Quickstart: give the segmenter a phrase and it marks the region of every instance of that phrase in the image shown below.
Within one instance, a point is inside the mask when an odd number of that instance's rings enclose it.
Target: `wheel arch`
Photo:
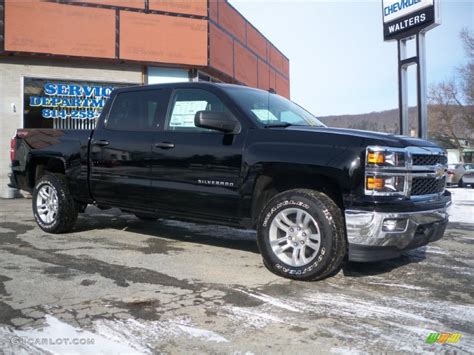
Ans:
[[[258,175],[255,180],[252,198],[251,215],[252,224],[255,225],[258,219],[260,212],[272,197],[279,193],[294,189],[309,189],[322,192],[329,196],[336,204],[339,208],[344,209],[344,205],[343,198],[344,188],[341,183],[342,171],[334,172],[333,169],[327,168],[318,169],[311,166],[271,165],[265,167]]]
[[[28,166],[28,188],[33,189],[37,181],[47,172],[62,174],[66,174],[66,165],[64,159],[60,157],[56,156],[40,156],[36,157],[32,157],[29,162]]]

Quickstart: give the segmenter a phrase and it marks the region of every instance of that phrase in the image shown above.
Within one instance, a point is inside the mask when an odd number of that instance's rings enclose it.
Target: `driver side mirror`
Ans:
[[[223,112],[205,111],[198,111],[195,115],[194,123],[196,127],[215,130],[228,134],[233,134],[238,133],[240,126],[237,120],[233,117],[227,113]]]

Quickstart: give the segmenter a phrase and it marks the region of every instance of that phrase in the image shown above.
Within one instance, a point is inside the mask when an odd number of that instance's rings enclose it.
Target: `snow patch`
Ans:
[[[94,322],[90,331],[76,328],[50,315],[45,315],[46,322],[43,327],[36,329],[21,330],[7,329],[0,329],[0,333],[4,339],[11,339],[16,336],[26,340],[24,345],[22,341],[18,344],[12,343],[12,353],[18,353],[24,351],[29,354],[44,351],[55,354],[81,354],[85,353],[104,354],[147,354],[152,353],[157,344],[166,342],[175,338],[198,338],[204,341],[221,343],[228,342],[226,338],[212,331],[193,326],[190,321],[180,319],[163,321],[139,321],[134,319],[122,320],[99,320]],[[64,339],[68,339],[67,343]]]
[[[256,293],[258,292],[253,293],[240,289],[237,290],[251,297],[253,297],[273,306],[287,310],[293,312],[301,313],[303,311],[302,310],[294,306],[288,302],[286,302],[262,293]]]
[[[163,342],[167,341],[172,338],[178,338],[182,337],[193,338],[201,338],[202,340],[214,342],[228,342],[228,340],[220,335],[212,331],[199,328],[194,326],[188,321],[180,319],[175,320],[157,321],[150,321],[140,322],[133,319],[122,321],[103,320],[96,322],[96,329],[98,333],[120,342],[127,342],[131,341],[140,344],[147,344]]]
[[[425,247],[425,252],[433,254],[443,255],[447,255],[450,254],[449,252],[441,248],[428,245],[428,246]]]
[[[474,189],[464,188],[453,188],[448,190],[452,193],[452,204],[448,210],[449,216],[449,221],[452,222],[474,224]]]
[[[140,354],[148,351],[139,344],[132,344],[129,342],[118,342],[108,338],[105,336],[88,331],[79,329],[59,320],[52,316],[46,314],[46,326],[40,329],[16,330],[14,332],[16,336],[23,337],[30,339],[39,340],[33,345],[40,350],[45,350],[55,354],[81,354],[87,352],[93,352],[96,354],[109,354],[113,353],[118,354]],[[73,339],[85,339],[89,341],[89,344],[73,344]],[[67,343],[59,340],[68,338],[72,343]],[[52,340],[44,342],[41,340],[46,338]]]
[[[437,323],[437,322],[416,314],[401,310],[400,307],[379,305],[374,302],[358,299],[341,294],[333,293],[329,294],[319,293],[310,296],[306,298],[308,305],[316,305],[307,307],[313,311],[321,313],[322,312],[327,314],[345,318],[351,317],[356,318],[366,318],[368,317],[380,319],[391,319],[396,318],[400,319],[400,324],[405,324],[406,320],[410,320],[418,322],[433,323]]]
[[[331,349],[331,353],[347,355],[355,355],[364,354],[364,353],[359,351],[352,348],[339,347],[335,347]]]
[[[254,309],[250,309],[238,307],[225,307],[225,310],[228,314],[230,319],[236,321],[244,326],[249,327],[260,329],[274,323],[286,323],[284,320],[276,316],[263,312],[258,311]]]
[[[216,342],[227,342],[229,341],[225,338],[216,333],[211,331],[184,325],[177,325],[177,328],[181,330],[185,333],[194,338],[203,338],[204,340]]]
[[[402,288],[406,289],[417,290],[426,290],[426,288],[416,286],[412,285],[402,284],[386,283],[380,282],[368,282],[368,284],[376,285],[380,285],[390,287]]]

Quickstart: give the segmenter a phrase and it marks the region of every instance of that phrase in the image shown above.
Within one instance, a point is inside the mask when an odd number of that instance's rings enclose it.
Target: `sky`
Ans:
[[[230,0],[229,2],[238,10],[290,59],[290,70],[291,99],[318,116],[365,113],[398,108],[397,42],[383,42],[382,13],[381,0],[324,0],[289,0],[285,1],[269,0]],[[427,81],[428,85],[452,78],[456,73],[456,69],[467,61],[459,35],[462,28],[467,28],[474,32],[474,0],[441,0],[441,25],[429,31],[426,36]],[[416,67],[409,68],[409,105],[416,105]]]

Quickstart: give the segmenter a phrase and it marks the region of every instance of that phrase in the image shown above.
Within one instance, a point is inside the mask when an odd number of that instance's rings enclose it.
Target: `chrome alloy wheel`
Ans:
[[[42,222],[46,224],[50,224],[54,222],[57,216],[58,210],[58,199],[56,189],[49,185],[45,185],[40,188],[37,194],[36,202],[37,212]]]
[[[280,211],[273,219],[269,231],[270,244],[274,254],[283,262],[294,267],[304,266],[313,260],[316,256],[320,248],[321,237],[319,227],[317,223],[309,213],[299,208],[290,208]]]

